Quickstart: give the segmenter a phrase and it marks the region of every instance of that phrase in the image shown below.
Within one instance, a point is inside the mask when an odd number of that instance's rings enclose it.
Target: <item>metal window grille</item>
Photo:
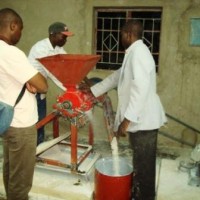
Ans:
[[[124,49],[121,44],[120,39],[120,32],[121,28],[125,22],[129,19],[138,19],[142,21],[144,28],[143,36],[143,40],[150,50],[154,58],[158,72],[159,58],[159,47],[160,41],[161,21],[161,17],[162,11],[159,7],[158,9],[125,9],[121,10],[117,9],[96,9],[95,13],[96,15],[95,23],[96,29],[96,35],[95,40],[96,54],[101,55],[101,59],[99,63],[97,63],[96,68],[99,69],[109,69],[114,70],[118,69],[121,65],[123,60],[124,54]]]

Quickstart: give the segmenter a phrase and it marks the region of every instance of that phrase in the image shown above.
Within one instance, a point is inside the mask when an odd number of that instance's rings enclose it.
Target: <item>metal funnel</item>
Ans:
[[[79,84],[100,59],[100,55],[91,55],[71,54],[59,54],[57,55],[45,57],[38,59],[39,62],[44,65],[44,67],[48,69],[59,81],[63,83],[64,86],[69,85],[74,85]]]

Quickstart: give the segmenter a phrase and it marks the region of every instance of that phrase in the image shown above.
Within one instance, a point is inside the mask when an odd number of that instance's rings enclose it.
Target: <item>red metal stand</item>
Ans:
[[[87,149],[85,153],[79,158],[78,157],[78,147],[82,147],[80,144],[79,146],[77,142],[78,140],[78,128],[76,122],[76,118],[75,121],[70,123],[70,139],[71,157],[70,167],[72,172],[77,172],[78,167],[87,157],[92,151],[92,148]],[[61,116],[55,113],[50,113],[50,114],[36,124],[36,128],[38,129],[46,125],[51,122],[53,123],[53,137],[55,138],[59,137],[59,117],[61,117]],[[88,141],[89,145],[93,145],[94,137],[93,129],[91,123],[89,123],[89,128]],[[45,158],[44,162],[52,165],[59,166],[63,166],[67,167],[66,165],[60,162],[54,160],[46,159]]]

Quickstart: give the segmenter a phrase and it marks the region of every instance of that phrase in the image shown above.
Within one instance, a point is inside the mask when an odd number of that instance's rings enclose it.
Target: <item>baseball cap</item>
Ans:
[[[67,36],[72,36],[75,34],[71,32],[69,32],[67,25],[61,22],[56,22],[52,24],[49,26],[49,34],[60,33],[61,33]]]

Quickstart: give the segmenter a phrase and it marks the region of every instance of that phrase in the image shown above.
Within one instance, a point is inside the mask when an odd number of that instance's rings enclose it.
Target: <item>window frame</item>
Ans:
[[[98,7],[94,8],[94,17],[95,15],[94,24],[95,29],[94,34],[94,51],[96,54],[105,55],[101,53],[103,49],[102,48],[99,52],[98,47],[98,30],[99,32],[98,26],[98,22],[97,22],[100,17],[98,19],[98,14],[101,13],[124,13],[125,17],[126,18],[120,18],[125,21],[129,19],[138,19],[143,20],[142,18],[134,17],[132,17],[133,13],[139,12],[154,13],[159,13],[160,17],[155,20],[160,20],[160,29],[158,30],[148,30],[144,29],[144,33],[142,34],[152,33],[152,35],[157,34],[157,40],[159,40],[157,46],[158,52],[154,52],[153,49],[154,48],[150,41],[145,41],[145,37],[143,37],[143,40],[147,45],[149,47],[152,54],[156,63],[156,71],[158,72],[159,67],[160,47],[162,19],[162,7],[149,8],[147,7],[139,7],[125,8],[127,7],[121,8],[117,8],[113,7],[111,8]],[[97,63],[96,69],[116,70],[117,69],[121,66],[121,63],[118,63],[118,64],[110,62],[111,58],[107,58],[108,62],[102,62],[105,61],[101,59],[99,63]],[[123,54],[124,56],[124,50],[120,49],[118,49],[117,54]],[[108,49],[108,54],[114,53]],[[102,67],[105,63],[108,67]],[[118,35],[120,34],[120,30],[118,28]],[[120,61],[124,60],[120,56]],[[120,42],[119,37],[121,36],[119,36],[117,41]],[[110,31],[108,30],[104,29],[106,30],[104,31]],[[104,40],[102,40],[103,44]],[[117,67],[113,66],[116,65]],[[154,17],[151,18],[154,19]],[[108,66],[111,65],[111,67]],[[116,17],[112,18],[113,19]]]

